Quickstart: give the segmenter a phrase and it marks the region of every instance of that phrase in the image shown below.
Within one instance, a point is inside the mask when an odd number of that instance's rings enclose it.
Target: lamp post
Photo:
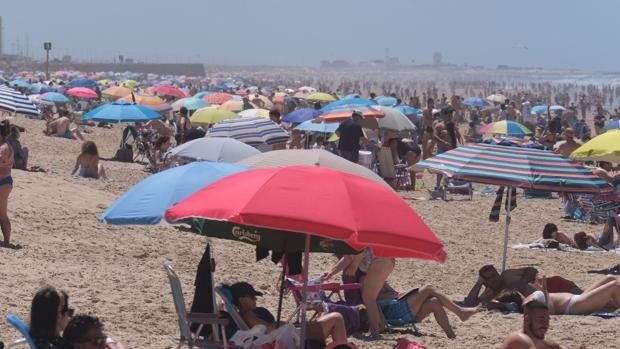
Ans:
[[[51,42],[44,42],[44,49],[46,52],[46,80],[49,80],[49,51],[51,50],[52,46]]]

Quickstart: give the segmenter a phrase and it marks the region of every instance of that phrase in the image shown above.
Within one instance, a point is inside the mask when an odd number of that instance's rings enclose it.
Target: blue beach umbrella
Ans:
[[[616,119],[612,119],[608,121],[604,127],[603,130],[606,131],[614,129],[620,129],[620,120]]]
[[[206,96],[212,93],[213,92],[207,91],[197,92],[193,97],[195,98],[199,98],[202,99]]]
[[[422,110],[417,108],[412,107],[407,105],[400,105],[396,107],[395,108],[407,116],[418,116],[422,114]]]
[[[124,122],[145,122],[147,121],[161,118],[161,114],[147,107],[121,100],[111,103],[105,104],[90,111],[82,116],[82,120],[90,120],[109,123]]]
[[[27,82],[23,80],[19,79],[15,79],[11,81],[10,80],[9,85],[12,87],[25,88],[29,88],[31,85]]]
[[[311,108],[303,108],[301,109],[297,109],[284,116],[282,119],[282,121],[294,124],[299,124],[306,121],[312,120],[322,113],[318,110]]]
[[[225,177],[248,169],[248,167],[238,164],[221,163],[201,161],[168,169],[150,176],[136,184],[107,208],[99,219],[110,224],[159,224],[167,209],[208,185]]]
[[[549,107],[546,105],[539,105],[532,107],[531,112],[535,114],[542,114],[547,112],[547,107],[552,112],[559,111],[557,110],[562,110],[562,111],[566,110],[565,108],[559,105],[552,105]]]
[[[46,84],[40,83],[34,83],[36,84],[32,84],[29,88],[30,92],[37,94],[42,94],[44,93],[53,91],[53,88],[50,86]]]
[[[340,123],[336,122],[324,123],[326,122],[317,123],[312,120],[308,120],[295,127],[296,130],[307,132],[331,133],[334,133],[338,127]]]
[[[477,97],[469,97],[465,99],[463,103],[468,106],[477,107],[481,107],[490,106],[491,104],[489,101],[483,98]]]
[[[368,106],[377,105],[377,102],[369,99],[363,98],[353,98],[351,99],[345,99],[332,102],[324,106],[324,107],[319,110],[324,113],[336,109],[346,108],[349,109],[355,109],[355,107],[364,106]]]
[[[82,77],[82,78],[75,79],[70,82],[65,86],[67,90],[71,88],[78,87],[83,87],[88,88],[94,90],[97,88],[97,84],[95,81],[88,79]]]
[[[393,97],[387,96],[381,96],[377,98],[377,103],[382,106],[386,106],[390,107],[395,105],[397,103],[397,99]]]
[[[60,104],[69,102],[69,100],[65,95],[55,92],[48,92],[41,95],[41,99],[42,101],[51,102],[55,104]]]

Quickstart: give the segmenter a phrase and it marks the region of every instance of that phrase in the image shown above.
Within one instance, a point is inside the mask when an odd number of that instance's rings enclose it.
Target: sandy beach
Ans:
[[[169,285],[162,267],[163,261],[170,261],[181,277],[187,302],[191,301],[196,268],[206,245],[206,238],[177,230],[166,224],[151,227],[111,226],[99,222],[98,217],[113,200],[146,175],[142,165],[103,161],[110,179],[106,181],[73,178],[69,175],[81,146],[80,142],[43,136],[44,122],[17,117],[11,121],[26,128],[21,138],[22,145],[30,148],[31,164],[48,169],[48,173],[33,173],[13,170],[14,188],[9,200],[9,213],[13,226],[12,242],[22,247],[18,249],[0,248],[0,312],[3,316],[12,313],[28,320],[31,299],[38,288],[46,284],[65,290],[77,312],[95,314],[103,319],[108,335],[126,342],[133,348],[172,348],[177,346],[170,338],[179,334]],[[443,241],[449,259],[443,264],[418,260],[399,260],[389,280],[397,290],[403,291],[430,283],[455,300],[461,300],[476,280],[478,268],[485,264],[500,266],[504,226],[503,216],[499,223],[489,223],[488,217],[494,197],[475,195],[473,201],[453,201],[429,200],[428,190],[400,193]],[[468,322],[460,322],[455,315],[449,315],[458,337],[454,340],[447,339],[433,318],[428,318],[417,325],[424,335],[413,339],[431,348],[497,348],[507,334],[521,327],[522,315],[484,312],[473,316]],[[268,261],[255,262],[253,246],[222,240],[213,240],[214,256],[217,261],[216,282],[249,281],[266,295],[258,302],[275,312],[277,300],[276,282],[280,268]],[[585,273],[591,269],[608,268],[620,261],[620,255],[612,253],[581,253],[509,249],[509,265],[535,263],[543,274],[564,276],[585,288],[601,275]],[[603,227],[559,220],[563,216],[561,200],[525,199],[519,196],[518,207],[513,213],[510,244],[531,242],[539,238],[545,223],[552,222],[570,236],[579,231],[599,233]],[[586,344],[588,348],[620,348],[618,337],[620,318],[606,319],[589,316],[553,316],[547,337],[570,347]],[[111,158],[118,146],[122,128],[116,124],[113,129],[93,128],[85,137],[96,142],[101,157]],[[311,276],[318,276],[336,260],[331,255],[312,255]],[[373,342],[355,341],[360,348],[390,348],[401,335],[385,335],[384,340]],[[0,339],[6,342],[18,338],[17,332],[1,321]],[[294,304],[291,296],[285,299],[285,314],[292,310]],[[425,173],[426,187],[434,184],[434,176]]]

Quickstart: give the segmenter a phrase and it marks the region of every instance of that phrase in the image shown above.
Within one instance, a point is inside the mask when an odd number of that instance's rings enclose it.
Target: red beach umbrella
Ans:
[[[215,104],[220,105],[233,98],[233,95],[226,93],[215,93],[207,95],[202,99],[205,101],[210,104]]]
[[[153,92],[156,94],[161,95],[165,95],[174,97],[178,98],[182,98],[189,97],[185,92],[177,87],[170,85],[160,85],[153,88]]]
[[[393,191],[369,179],[319,166],[291,166],[283,168],[264,168],[247,171],[227,177],[206,187],[166,211],[167,220],[176,221],[187,218],[202,218],[207,221],[232,225],[229,236],[217,236],[247,242],[264,246],[269,241],[289,240],[287,248],[301,245],[298,251],[303,251],[305,237],[320,238],[343,242],[357,251],[370,246],[376,256],[407,257],[445,261],[446,255],[442,243],[418,215]],[[269,236],[275,229],[280,235],[278,239]]]
[[[83,98],[99,98],[98,94],[94,91],[88,88],[84,87],[75,87],[66,91],[66,94],[76,97]]]

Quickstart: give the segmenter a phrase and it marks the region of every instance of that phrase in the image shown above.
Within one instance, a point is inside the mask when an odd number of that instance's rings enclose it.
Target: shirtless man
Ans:
[[[575,140],[575,134],[573,128],[566,128],[564,134],[565,142],[561,143],[557,148],[555,152],[560,154],[565,157],[569,157],[571,153],[582,145]]]
[[[85,141],[81,133],[77,127],[72,129],[70,129],[71,120],[67,116],[63,116],[55,119],[48,119],[46,122],[46,129],[44,132],[46,135],[59,137],[63,137],[69,139],[78,139],[81,141]]]
[[[432,151],[435,144],[433,134],[433,117],[434,101],[432,98],[428,98],[427,103],[427,107],[423,111],[422,120],[422,124],[424,131],[422,141],[423,155],[423,159],[426,159],[432,156]]]
[[[555,348],[560,349],[565,347],[558,344],[544,339],[549,326],[549,319],[550,321],[549,311],[546,304],[536,301],[532,301],[524,305],[523,329],[513,332],[503,341],[501,348],[504,349],[548,349]]]
[[[535,281],[538,273],[536,268],[530,267],[515,269],[509,269],[499,274],[497,270],[491,265],[485,265],[479,271],[479,277],[476,283],[472,288],[463,303],[467,306],[474,306],[483,303],[490,302],[504,290],[514,290],[519,292],[525,296],[532,294],[536,289],[529,284]],[[481,286],[485,286],[484,291],[480,295]]]

